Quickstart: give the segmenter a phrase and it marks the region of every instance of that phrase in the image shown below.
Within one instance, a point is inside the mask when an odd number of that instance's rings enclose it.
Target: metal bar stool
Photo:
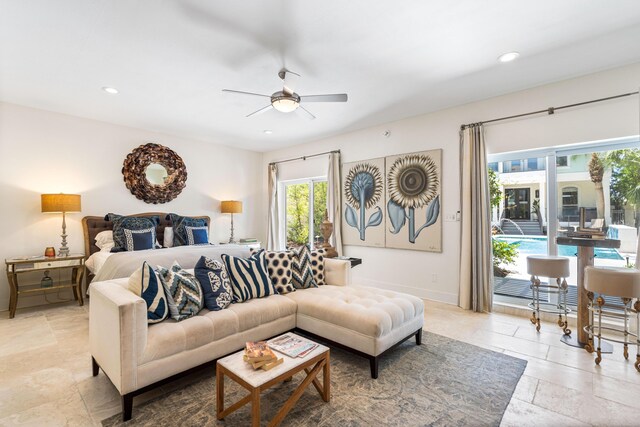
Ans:
[[[570,276],[570,262],[568,258],[555,256],[537,255],[531,255],[527,257],[527,271],[531,276],[531,283],[530,287],[533,295],[529,306],[532,310],[531,322],[536,326],[536,330],[540,332],[540,312],[554,313],[558,314],[558,324],[563,331],[565,335],[570,335],[571,331],[568,327],[567,315],[571,311],[567,305],[567,301],[568,285],[565,278]],[[557,303],[551,302],[540,301],[540,294],[558,294],[558,299]],[[556,285],[550,284],[541,284],[539,277],[556,278]]]
[[[636,360],[634,364],[635,368],[640,372],[640,340],[637,333],[640,329],[640,301],[636,299],[640,297],[640,270],[625,268],[609,268],[587,267],[585,271],[585,287],[588,291],[589,305],[589,324],[583,328],[589,335],[589,342],[585,348],[589,352],[594,352],[593,341],[594,337],[598,338],[597,343],[595,363],[599,365],[602,359],[601,354],[601,340],[620,343],[624,345],[623,356],[628,360],[628,344],[636,345]],[[623,319],[623,328],[612,326],[602,326],[602,316],[614,319]],[[620,306],[605,302],[604,295],[614,297],[618,297],[623,301],[622,311]],[[632,333],[629,329],[629,320],[630,314],[635,314],[636,320],[636,333]],[[609,334],[606,338],[602,338],[602,330],[609,331],[622,336],[622,339],[613,338]],[[597,315],[597,324],[593,321]],[[598,295],[594,302],[595,293]],[[635,299],[635,303],[631,303]]]

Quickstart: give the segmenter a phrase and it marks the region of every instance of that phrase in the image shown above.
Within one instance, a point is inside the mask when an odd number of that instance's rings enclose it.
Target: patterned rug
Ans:
[[[313,386],[307,389],[283,422],[284,426],[367,426],[371,425],[420,426],[498,426],[527,362],[522,360],[430,333],[424,333],[422,346],[416,346],[414,340],[408,341],[381,358],[379,379],[371,380],[368,360],[338,349],[331,349],[331,401],[325,404]],[[250,424],[250,404],[229,415],[223,422],[215,419],[215,372],[203,371],[184,387],[133,408],[133,419],[125,424],[119,414],[101,421],[104,426],[147,426],[170,425],[193,426],[238,426]],[[274,386],[262,394],[261,406],[263,426],[271,420],[304,376],[298,373],[293,381]],[[247,393],[231,380],[225,380],[227,407]]]

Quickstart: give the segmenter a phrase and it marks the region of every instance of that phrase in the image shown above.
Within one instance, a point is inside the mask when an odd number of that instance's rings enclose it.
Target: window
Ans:
[[[507,167],[506,171],[509,172],[518,172],[522,171],[522,161],[520,160],[512,160],[504,163],[508,164],[507,165]]]
[[[556,159],[556,166],[559,167],[567,167],[568,165],[568,156],[557,156]]]
[[[325,178],[318,178],[292,181],[283,183],[285,201],[284,205],[285,239],[287,247],[297,246],[308,244],[312,247],[324,242],[320,232],[320,226],[324,218],[325,211],[327,207],[327,182]]]
[[[538,170],[538,159],[536,158],[530,158],[528,159],[527,160],[527,165],[526,169],[530,171],[533,171]]]
[[[498,162],[492,162],[488,163],[488,168],[496,172],[499,172]]]
[[[578,189],[575,187],[566,187],[562,189],[562,221],[574,221],[578,220],[579,215],[578,202]]]

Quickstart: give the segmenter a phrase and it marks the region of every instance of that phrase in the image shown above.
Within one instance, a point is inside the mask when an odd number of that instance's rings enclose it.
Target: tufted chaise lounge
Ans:
[[[122,395],[123,421],[131,418],[133,397],[163,383],[170,381],[190,370],[243,348],[246,341],[263,340],[291,330],[297,330],[370,359],[371,374],[374,379],[378,377],[378,360],[381,354],[415,335],[416,343],[420,345],[424,314],[423,301],[407,294],[350,285],[350,262],[325,258],[325,279],[328,284],[317,288],[301,290],[285,295],[276,295],[235,304],[221,311],[202,310],[198,315],[180,322],[169,319],[153,325],[147,325],[145,301],[127,289],[127,278],[92,283],[90,310],[90,348],[95,376],[101,368]]]

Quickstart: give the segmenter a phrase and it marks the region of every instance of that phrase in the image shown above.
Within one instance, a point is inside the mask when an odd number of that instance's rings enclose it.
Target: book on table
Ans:
[[[316,348],[318,344],[290,333],[288,333],[268,341],[268,345],[274,350],[293,358],[300,357],[304,357]]]
[[[279,359],[273,351],[269,347],[266,341],[259,341],[257,342],[246,342],[244,356],[243,354],[243,359],[250,364],[255,369],[259,369],[268,370],[283,362],[283,359]]]

